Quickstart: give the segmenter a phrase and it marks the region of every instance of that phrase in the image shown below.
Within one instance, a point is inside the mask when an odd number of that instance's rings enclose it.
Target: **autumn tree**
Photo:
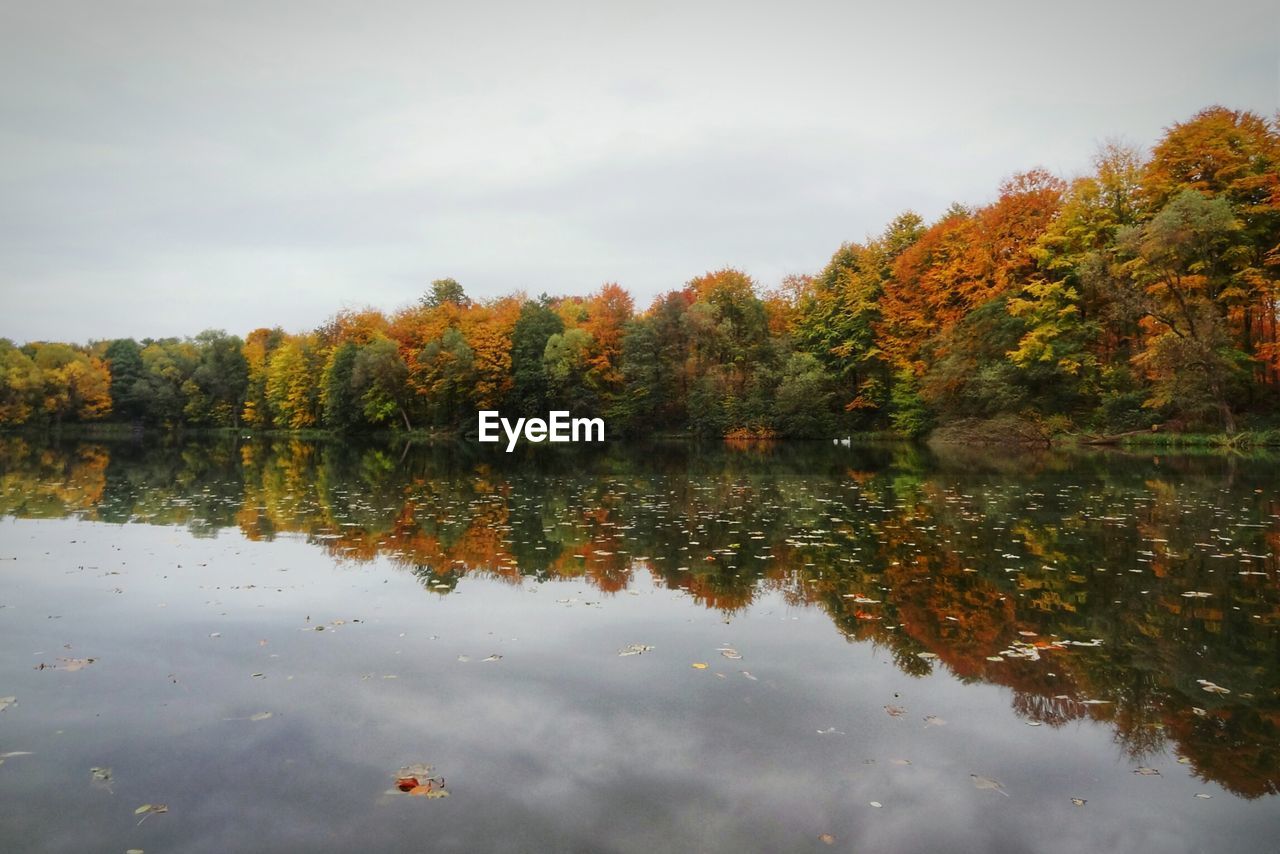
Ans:
[[[7,339],[0,339],[0,426],[17,426],[27,423],[35,413],[41,411],[43,390],[40,373],[30,356]]]
[[[57,425],[67,420],[89,421],[101,419],[110,413],[110,374],[105,364],[97,358],[66,344],[53,342],[37,342],[24,347],[35,369],[40,387],[40,399],[39,414]]]
[[[266,367],[265,397],[270,409],[271,423],[279,427],[290,429],[312,428],[318,424],[320,416],[320,379],[323,363],[315,341],[309,336],[287,336],[271,354]]]
[[[1262,357],[1257,364],[1264,382],[1280,383],[1280,227],[1280,126],[1254,113],[1213,106],[1198,113],[1189,120],[1172,125],[1154,149],[1143,178],[1143,189],[1150,211],[1160,211],[1186,189],[1226,201],[1238,223],[1240,252],[1234,259],[1239,271],[1228,295],[1231,332],[1243,353]]]

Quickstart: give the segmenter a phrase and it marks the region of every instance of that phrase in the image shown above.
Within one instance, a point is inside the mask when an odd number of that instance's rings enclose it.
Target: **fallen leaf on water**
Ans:
[[[641,655],[656,648],[650,645],[633,643],[625,647],[618,652],[619,657],[626,656]]]
[[[273,712],[266,711],[253,714],[249,718],[249,720],[254,722],[266,720],[273,716]]]
[[[942,726],[947,724],[946,720],[934,715],[927,715],[924,719],[926,726]]]
[[[1187,765],[1191,764],[1192,760],[1186,756],[1177,756],[1177,764]]]
[[[750,673],[749,671],[744,670],[740,671],[743,676],[753,681],[758,681],[757,677]]]
[[[1160,776],[1160,771],[1156,769],[1148,767],[1140,767],[1135,769],[1133,773],[1143,776]]]
[[[891,764],[899,766],[909,766],[912,764],[909,760],[899,758],[895,759],[890,759]]]
[[[690,665],[696,669],[703,670],[707,669],[709,665],[707,663],[699,662],[695,662]]]
[[[432,766],[420,762],[400,768],[396,774],[396,791],[415,797],[442,798],[450,796],[443,777],[432,776]]]
[[[97,661],[93,658],[59,658],[57,661],[62,662],[58,667],[68,672],[76,672]]]
[[[917,657],[924,660],[933,660],[938,658],[938,655],[936,653],[928,652],[921,652],[917,653]]]
[[[0,711],[3,711],[11,706],[16,705],[16,696],[7,696],[5,697],[0,697]]]
[[[95,767],[90,768],[91,780],[91,785],[96,788],[103,789],[110,794],[115,794],[111,788],[112,772],[110,767]]]
[[[872,807],[878,809],[883,807],[882,803],[877,801],[870,801],[869,804]]]
[[[499,654],[492,654],[482,660],[482,663],[487,662],[495,662],[501,660],[503,656]]]
[[[1219,694],[1227,694],[1231,693],[1229,689],[1220,686],[1208,680],[1201,679],[1196,681],[1201,685],[1203,691]]]
[[[1212,798],[1212,795],[1205,793],[1197,793],[1193,796],[1198,799],[1203,799],[1207,800]]]
[[[834,727],[830,727],[824,730],[817,730],[817,733],[820,735],[837,734],[835,735],[845,735],[846,733],[841,731],[835,730]]]
[[[136,809],[134,814],[142,816],[137,825],[139,825],[153,814],[168,813],[168,806],[164,804],[144,804]]]
[[[902,717],[906,712],[905,708],[893,705],[884,705],[883,710],[892,717]]]
[[[1087,800],[1082,798],[1072,797],[1071,800],[1074,806],[1083,807],[1087,802]]]
[[[827,845],[834,845],[836,838],[832,835],[828,833],[823,833],[818,836],[819,841]]]
[[[1038,721],[1027,721],[1026,724],[1027,726],[1036,727],[1042,726],[1042,722]]]
[[[428,783],[415,787],[407,792],[411,796],[418,796],[430,798],[442,798],[449,797],[449,792],[444,786],[443,778],[436,780],[429,780]]]
[[[1009,795],[1004,791],[1001,783],[995,779],[975,774],[970,774],[971,779],[975,787],[981,790],[991,790],[996,791],[1005,796]]]
[[[725,647],[719,649],[723,657],[733,660],[740,660],[742,657],[740,653],[731,647]]]

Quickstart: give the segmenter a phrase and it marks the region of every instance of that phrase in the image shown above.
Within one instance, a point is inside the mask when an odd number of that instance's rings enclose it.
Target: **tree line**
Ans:
[[[1111,431],[1166,426],[1234,432],[1242,420],[1272,424],[1280,410],[1280,119],[1214,106],[1170,127],[1149,153],[1114,142],[1100,147],[1089,174],[1068,181],[1037,168],[1004,181],[994,201],[978,207],[955,204],[932,224],[910,211],[897,216],[880,235],[841,246],[817,274],[792,276],[766,291],[742,271],[727,268],[694,278],[638,312],[627,291],[610,282],[588,296],[509,296],[475,302],[455,279],[436,280],[416,304],[388,315],[374,309],[340,312],[315,330],[296,334],[262,327],[241,338],[212,330],[190,339],[114,339],[88,344],[0,342],[0,426],[104,420],[169,426],[360,430],[473,427],[478,408],[531,417],[555,408],[608,418],[610,433],[678,431],[708,436],[826,436],[881,429],[915,437],[952,421],[1012,416],[1065,429]]]

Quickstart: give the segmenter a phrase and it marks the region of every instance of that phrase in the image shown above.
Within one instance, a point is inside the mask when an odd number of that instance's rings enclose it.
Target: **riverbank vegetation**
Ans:
[[[454,279],[436,280],[418,302],[389,315],[375,309],[340,312],[317,329],[299,333],[261,327],[243,338],[212,330],[188,339],[104,340],[85,345],[0,342],[0,427],[102,421],[149,425],[355,432],[379,428],[472,430],[478,408],[531,417],[556,408],[608,419],[610,435],[663,431],[738,437],[820,437],[886,430],[913,437],[960,424],[1016,424],[1018,434],[1118,434],[1264,431],[1280,422],[1280,124],[1255,114],[1214,107],[1170,127],[1149,154],[1112,142],[1098,150],[1091,173],[1068,181],[1039,168],[1013,175],[984,206],[954,205],[934,223],[903,212],[877,236],[840,246],[824,269],[765,290],[741,270],[725,269],[697,276],[638,312],[630,294],[612,282],[585,296],[471,299]]]

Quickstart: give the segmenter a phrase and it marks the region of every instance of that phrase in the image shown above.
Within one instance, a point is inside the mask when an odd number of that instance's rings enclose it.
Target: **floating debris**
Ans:
[[[3,765],[6,760],[10,758],[33,755],[32,752],[26,751],[12,751],[0,755],[0,765]]]

